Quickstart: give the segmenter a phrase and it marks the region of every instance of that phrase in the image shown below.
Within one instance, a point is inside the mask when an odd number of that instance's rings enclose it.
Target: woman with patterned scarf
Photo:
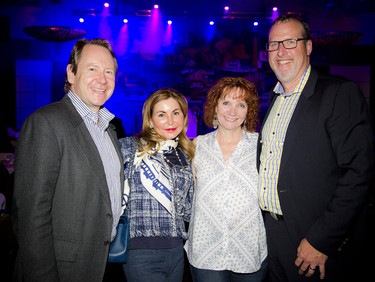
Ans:
[[[191,166],[191,160],[194,154],[194,145],[186,136],[188,117],[188,104],[184,96],[171,88],[163,88],[150,95],[145,101],[142,112],[143,118],[142,130],[137,136],[120,139],[121,150],[124,158],[124,166],[126,179],[124,199],[126,203],[126,212],[129,218],[130,226],[130,239],[128,247],[128,262],[123,267],[127,282],[138,281],[169,281],[174,282],[183,280],[184,266],[184,253],[183,244],[187,238],[186,223],[190,218],[190,214],[194,183]]]

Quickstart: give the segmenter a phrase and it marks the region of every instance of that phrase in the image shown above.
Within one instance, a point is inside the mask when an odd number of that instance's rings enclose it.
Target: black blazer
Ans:
[[[354,83],[339,77],[327,77],[319,76],[313,69],[296,107],[286,133],[281,161],[277,188],[281,206],[288,230],[297,247],[303,238],[307,238],[310,244],[320,251],[329,256],[336,256],[350,240],[350,232],[354,227],[365,205],[372,176],[374,157],[373,145],[372,141],[373,135],[369,110],[363,95],[359,88]],[[262,137],[260,133],[258,145],[258,169]],[[271,98],[271,104],[266,114],[265,121],[275,100],[276,94]]]

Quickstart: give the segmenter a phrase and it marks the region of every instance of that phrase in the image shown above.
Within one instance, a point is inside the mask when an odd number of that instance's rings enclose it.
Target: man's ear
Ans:
[[[68,64],[66,68],[67,78],[68,82],[72,84],[73,84],[74,80],[74,75],[72,71],[71,70],[71,64]]]
[[[310,56],[312,52],[313,47],[312,46],[312,40],[308,40],[306,43],[306,45],[307,55]]]

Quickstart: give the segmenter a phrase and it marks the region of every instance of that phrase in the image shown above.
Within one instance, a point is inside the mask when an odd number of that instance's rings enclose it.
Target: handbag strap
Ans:
[[[129,145],[127,149],[130,153],[124,163],[125,173],[124,189],[123,192],[122,214],[124,214],[127,206],[128,206],[129,202],[130,192],[130,183],[132,180],[134,172],[134,161],[135,155],[137,151],[137,141],[135,137],[132,135],[129,139]]]
[[[131,139],[130,145],[128,149],[130,152],[129,156],[131,157],[123,164],[129,167],[125,176],[123,199],[124,204],[123,205],[123,213],[124,215],[127,206],[130,195],[131,190],[130,187],[130,182],[132,182],[134,173],[134,162],[137,146],[137,141],[135,136],[130,137],[130,141]]]

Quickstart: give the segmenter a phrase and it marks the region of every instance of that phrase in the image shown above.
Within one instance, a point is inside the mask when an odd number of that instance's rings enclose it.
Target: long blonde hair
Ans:
[[[194,157],[195,147],[192,141],[188,138],[186,134],[188,122],[188,103],[185,97],[177,91],[171,88],[163,88],[156,91],[149,96],[144,103],[142,111],[143,124],[142,125],[142,130],[137,136],[139,140],[138,145],[138,150],[142,153],[139,155],[143,155],[150,151],[153,148],[160,148],[160,142],[164,140],[154,129],[150,127],[150,123],[154,108],[157,103],[163,100],[166,100],[170,98],[176,100],[180,107],[184,116],[184,124],[183,129],[179,135],[178,134],[179,142],[178,147],[187,154],[189,161]],[[155,153],[157,153],[157,149]]]

